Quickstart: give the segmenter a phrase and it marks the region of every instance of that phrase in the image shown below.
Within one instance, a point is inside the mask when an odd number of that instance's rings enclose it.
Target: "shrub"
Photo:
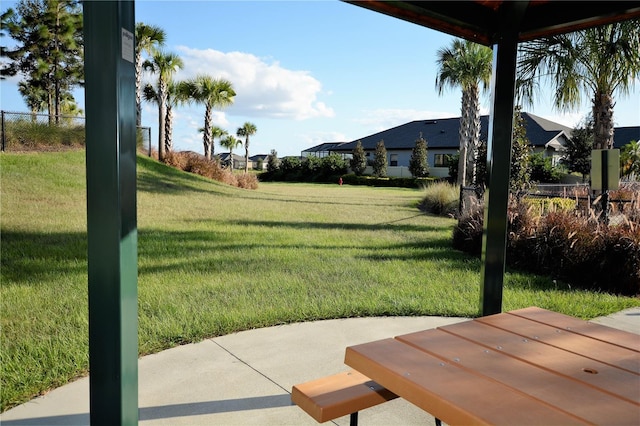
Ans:
[[[73,149],[84,148],[85,144],[85,129],[84,125],[63,122],[58,125],[23,119],[18,119],[13,121],[7,120],[5,126],[5,149],[9,150],[42,151],[50,151],[62,149]]]
[[[366,155],[362,146],[361,141],[357,141],[356,145],[352,153],[352,157],[350,160],[350,166],[353,172],[358,176],[362,175],[366,169],[367,165],[367,160]]]
[[[301,166],[301,161],[298,157],[294,157],[288,156],[290,157],[284,157],[280,162],[279,168],[282,172],[286,173],[295,172],[299,171]]]
[[[272,173],[277,171],[279,167],[279,161],[278,157],[277,152],[276,150],[272,149],[268,158],[267,165],[267,172],[271,172]]]
[[[420,205],[421,209],[429,213],[446,216],[455,216],[458,209],[459,201],[459,190],[457,186],[444,181],[440,181],[432,184],[425,187],[424,192],[424,196]]]
[[[237,186],[241,188],[248,189],[258,189],[258,177],[254,174],[248,173],[244,173],[236,176],[237,182]]]
[[[532,181],[544,183],[556,183],[560,182],[561,174],[552,164],[550,158],[544,156],[540,153],[535,153],[529,156],[529,160],[531,168],[530,180]]]
[[[374,155],[373,174],[377,177],[386,177],[387,173],[387,153],[383,139],[377,143]]]
[[[193,173],[214,180],[233,186],[248,189],[256,189],[258,186],[258,178],[254,175],[248,174],[236,175],[230,170],[226,168],[222,168],[218,160],[209,160],[202,155],[192,152],[167,152],[165,159],[165,163],[171,166],[187,172]]]
[[[301,164],[302,169],[304,173],[312,175],[318,173],[321,167],[321,158],[313,156],[309,156],[304,159]]]
[[[525,206],[534,210],[537,214],[542,215],[552,212],[560,211],[569,212],[575,210],[577,204],[577,200],[566,198],[555,197],[553,198],[526,198],[522,200]]]
[[[415,141],[415,145],[412,151],[409,166],[409,170],[413,177],[425,177],[429,175],[429,169],[427,159],[427,141],[420,134],[420,138]]]
[[[329,154],[331,155],[321,158],[320,164],[321,173],[332,180],[347,172],[348,166],[347,161],[342,158],[339,154]]]
[[[513,267],[551,275],[559,278],[572,285],[583,288],[633,296],[640,294],[640,223],[627,219],[623,224],[615,226],[606,226],[599,222],[593,213],[581,214],[577,211],[571,211],[559,209],[540,216],[539,210],[523,202],[511,202],[508,211],[507,264]],[[481,209],[477,209],[460,219],[453,233],[453,244],[455,248],[475,255],[480,255],[483,229],[483,215]]]
[[[473,255],[480,256],[482,251],[483,221],[483,209],[479,207],[470,210],[458,219],[458,223],[456,227],[454,227],[452,237],[452,244],[454,248]]]

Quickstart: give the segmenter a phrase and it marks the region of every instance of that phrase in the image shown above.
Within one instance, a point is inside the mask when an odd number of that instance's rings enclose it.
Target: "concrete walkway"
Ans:
[[[343,363],[344,351],[347,346],[462,321],[465,318],[425,317],[386,317],[331,320],[278,326],[236,333],[170,349],[157,354],[146,356],[139,360],[139,424],[147,425],[318,425],[315,421],[290,401],[290,392],[293,385],[348,369]],[[89,379],[83,378],[8,411],[0,415],[0,423],[4,426],[31,425],[89,425]],[[434,424],[431,416],[403,400],[398,399],[360,413],[361,425],[425,425]],[[601,324],[640,334],[640,307],[592,320]],[[334,424],[349,425],[347,416],[337,420]]]

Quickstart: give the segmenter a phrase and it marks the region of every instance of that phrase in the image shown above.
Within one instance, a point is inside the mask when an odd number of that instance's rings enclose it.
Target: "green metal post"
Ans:
[[[517,46],[517,31],[504,30],[493,46],[492,94],[487,153],[488,188],[485,192],[484,228],[482,248],[482,259],[480,303],[483,316],[501,312],[506,253],[507,229],[507,213],[512,142]],[[505,16],[504,21],[511,24],[517,21],[516,16]]]
[[[85,46],[85,78],[88,258],[90,389],[90,420],[92,425],[133,425],[138,423],[137,271],[135,70],[134,63],[134,30],[135,22],[133,1],[84,1],[83,5]]]

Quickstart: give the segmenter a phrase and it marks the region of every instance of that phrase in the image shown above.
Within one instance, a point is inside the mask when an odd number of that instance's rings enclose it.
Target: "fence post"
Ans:
[[[1,120],[1,151],[4,152],[5,150],[6,139],[5,138],[5,111],[0,111]]]

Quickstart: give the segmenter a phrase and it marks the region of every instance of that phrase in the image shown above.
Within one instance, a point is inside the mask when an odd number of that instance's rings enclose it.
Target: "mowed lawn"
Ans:
[[[404,315],[478,316],[479,312],[480,261],[452,249],[450,239],[455,220],[422,214],[417,207],[422,195],[421,190],[312,184],[261,183],[258,190],[242,190],[172,169],[142,156],[138,157],[139,355],[236,331],[285,323],[342,317]],[[84,152],[32,154],[1,153],[1,339],[0,343],[1,403],[2,411],[88,372],[86,197]],[[509,271],[505,277],[504,310],[534,305],[587,319],[640,304],[640,300],[572,289],[549,278]]]

